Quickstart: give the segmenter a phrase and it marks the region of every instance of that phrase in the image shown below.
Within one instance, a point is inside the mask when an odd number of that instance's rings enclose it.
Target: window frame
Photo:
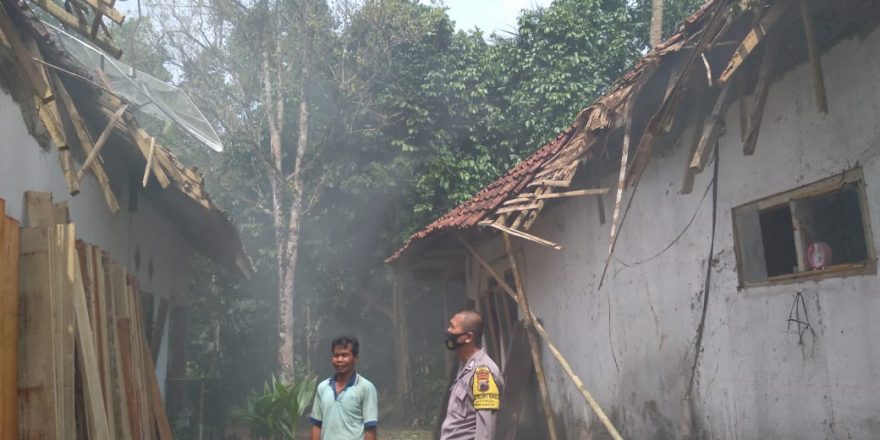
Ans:
[[[873,239],[867,193],[862,167],[857,167],[839,174],[783,192],[737,206],[731,209],[731,218],[733,230],[734,248],[737,264],[738,289],[793,283],[830,278],[876,274],[877,257]],[[853,183],[858,193],[866,250],[866,259],[858,263],[836,264],[826,268],[815,270],[807,270],[804,253],[806,249],[798,211],[798,202],[810,198],[821,196],[841,189]],[[752,208],[759,212],[786,204],[791,211],[798,268],[798,272],[794,273],[771,276],[759,281],[747,281],[744,276],[744,236],[738,221],[738,213]]]

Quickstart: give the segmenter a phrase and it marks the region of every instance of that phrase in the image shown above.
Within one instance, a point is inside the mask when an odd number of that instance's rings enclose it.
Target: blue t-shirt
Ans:
[[[321,440],[361,440],[364,436],[364,429],[377,426],[378,420],[378,401],[376,388],[371,382],[361,375],[354,372],[342,392],[337,395],[336,390],[336,379],[335,375],[323,381],[318,385],[310,417],[313,424],[321,428]]]

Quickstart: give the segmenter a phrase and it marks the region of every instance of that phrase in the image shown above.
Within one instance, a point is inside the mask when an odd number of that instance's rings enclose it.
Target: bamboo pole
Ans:
[[[482,226],[492,227],[504,233],[530,241],[540,245],[552,248],[555,250],[561,250],[562,246],[553,242],[541,238],[503,225],[501,224],[490,221],[485,221],[478,223]]]
[[[581,393],[586,401],[609,432],[614,440],[622,440],[621,436],[610,420],[580,379],[573,370],[570,365],[552,341],[549,335],[543,327],[537,320],[530,308],[526,308],[527,315],[535,325],[533,327],[544,340],[549,350],[554,356],[560,364],[567,375]],[[498,283],[512,299],[521,305],[514,290],[506,282],[476,250],[465,240],[459,234],[458,238],[462,243],[479,263]]]
[[[512,249],[510,237],[506,232],[502,234],[506,251],[515,282],[517,302],[520,304],[523,315],[525,315],[526,331],[528,337],[531,355],[533,362],[538,382],[544,412],[547,422],[547,426],[550,440],[558,440],[555,420],[544,371],[539,351],[539,347],[535,335],[531,330],[535,325],[536,320],[530,312],[528,301],[525,295],[520,275]]]

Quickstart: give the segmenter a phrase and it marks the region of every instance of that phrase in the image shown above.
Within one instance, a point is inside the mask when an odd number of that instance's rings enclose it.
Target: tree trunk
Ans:
[[[652,48],[658,46],[662,41],[663,15],[663,0],[652,0],[652,10],[650,26],[650,44]]]
[[[412,400],[411,385],[411,369],[409,353],[408,328],[406,309],[402,291],[403,289],[402,280],[400,274],[395,270],[393,274],[392,287],[392,307],[394,336],[396,384],[395,388],[397,403],[410,403]]]

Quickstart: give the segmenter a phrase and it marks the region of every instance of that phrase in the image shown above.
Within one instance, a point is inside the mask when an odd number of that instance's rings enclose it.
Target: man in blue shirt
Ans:
[[[332,358],[335,374],[318,385],[310,417],[312,422],[311,440],[376,440],[378,419],[377,389],[370,381],[355,371],[359,350],[358,339],[350,336],[339,336],[331,342]]]

